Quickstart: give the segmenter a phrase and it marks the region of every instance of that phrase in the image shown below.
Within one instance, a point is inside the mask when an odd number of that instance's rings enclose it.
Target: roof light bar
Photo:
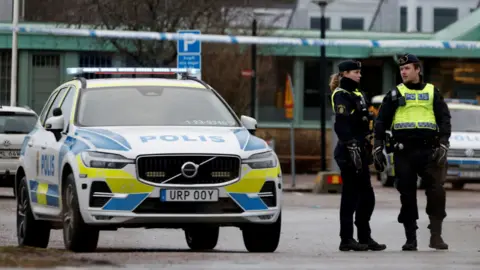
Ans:
[[[84,73],[105,74],[173,74],[183,74],[194,75],[198,74],[199,70],[198,69],[184,68],[136,68],[122,67],[118,68],[104,67],[106,68],[98,67],[74,67],[70,68],[67,68],[67,74],[71,75],[75,75]]]

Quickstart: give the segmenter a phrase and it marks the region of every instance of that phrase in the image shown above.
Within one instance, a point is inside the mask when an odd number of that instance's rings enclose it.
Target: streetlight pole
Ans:
[[[257,51],[256,44],[252,44],[251,47],[251,67],[252,71],[251,78],[251,117],[255,118],[256,96],[256,72],[257,66],[256,68]],[[257,32],[257,21],[255,17],[254,16],[252,23],[252,36],[256,36]]]
[[[320,89],[319,87],[320,95],[320,105],[321,113],[320,111],[321,141],[321,171],[327,171],[326,158],[326,98],[327,87],[326,77],[327,65],[326,50],[325,45],[322,44],[320,47],[320,77],[319,75],[320,83]],[[320,25],[320,35],[321,39],[325,39],[326,26],[325,23],[325,9],[329,1],[327,0],[314,0],[313,2],[317,4],[320,8],[321,12]]]

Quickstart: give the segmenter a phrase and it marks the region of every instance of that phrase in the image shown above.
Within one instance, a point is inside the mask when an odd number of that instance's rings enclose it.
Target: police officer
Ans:
[[[338,138],[338,142],[334,152],[335,159],[340,169],[343,182],[342,188],[340,212],[340,234],[341,242],[339,247],[340,251],[355,251],[374,250],[378,251],[386,249],[386,245],[377,243],[371,236],[370,221],[375,205],[375,197],[370,178],[369,164],[373,164],[372,149],[370,140],[372,133],[370,126],[371,117],[369,113],[364,93],[358,90],[359,83],[361,76],[361,63],[349,60],[338,64],[339,72],[331,77],[330,87],[333,92],[331,96],[333,110],[335,114],[335,124],[334,128]],[[354,238],[354,224],[353,219],[354,213],[357,230],[358,243]]]
[[[374,161],[377,169],[383,171],[386,165],[386,158],[382,152],[385,144],[386,130],[391,130],[394,142],[393,154],[396,177],[396,187],[400,194],[401,208],[398,217],[398,222],[403,224],[407,240],[401,249],[406,250],[417,250],[417,240],[416,236],[418,213],[416,190],[417,175],[421,177],[426,185],[427,204],[426,209],[430,222],[429,228],[431,233],[430,248],[439,249],[448,249],[448,245],[441,238],[443,220],[446,216],[445,204],[446,204],[445,191],[443,186],[446,170],[446,159],[449,146],[449,138],[451,134],[450,112],[438,89],[431,84],[423,82],[419,58],[411,54],[406,54],[399,58],[400,73],[402,77],[403,83],[398,85],[386,95],[382,103],[375,125]]]

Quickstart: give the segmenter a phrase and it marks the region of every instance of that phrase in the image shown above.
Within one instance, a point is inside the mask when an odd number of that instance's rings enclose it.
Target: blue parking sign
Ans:
[[[201,30],[181,30],[176,33],[181,34],[189,34],[187,38],[180,40],[178,40],[177,45],[177,50],[178,54],[201,54],[201,41],[195,39],[195,35],[197,35],[201,34]]]

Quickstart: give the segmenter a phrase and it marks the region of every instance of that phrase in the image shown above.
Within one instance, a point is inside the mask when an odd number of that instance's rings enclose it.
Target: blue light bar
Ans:
[[[141,68],[121,67],[117,68],[105,67],[72,67],[67,69],[67,74],[71,75],[75,75],[84,73],[107,74],[182,74],[195,75],[199,73],[199,69],[181,68]]]
[[[478,105],[478,101],[474,99],[455,99],[447,98],[445,99],[444,99],[446,103],[460,103],[467,104]]]

